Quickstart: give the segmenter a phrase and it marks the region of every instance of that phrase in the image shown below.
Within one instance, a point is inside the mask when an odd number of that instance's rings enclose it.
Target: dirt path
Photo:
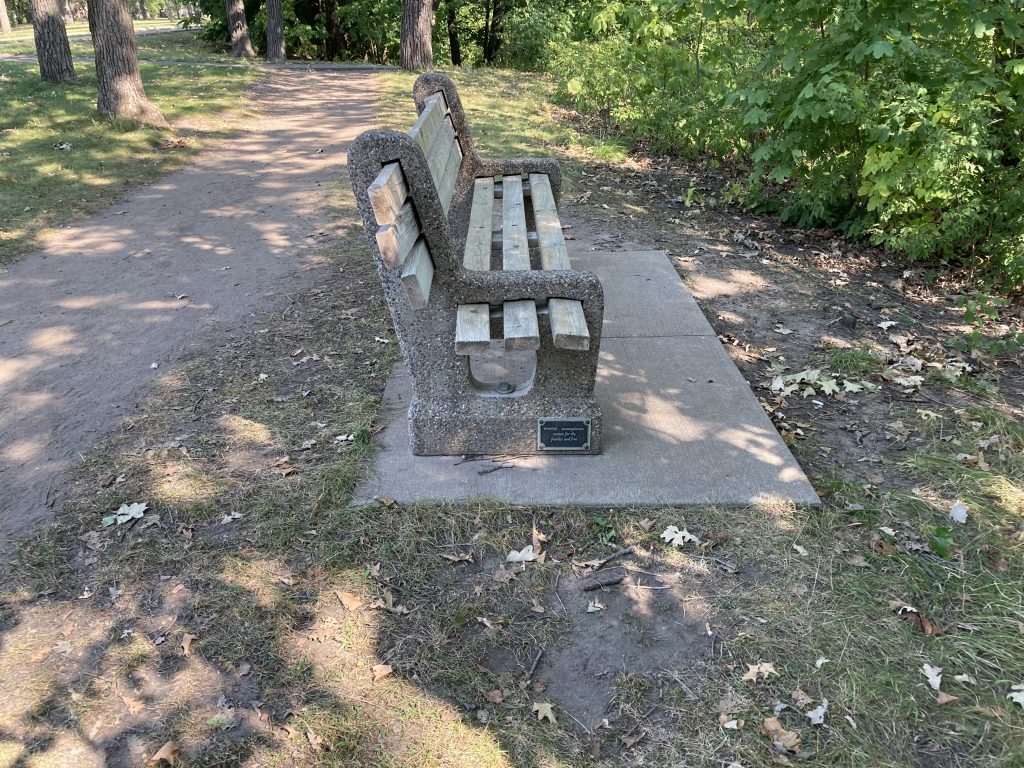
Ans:
[[[287,293],[325,276],[312,257],[334,240],[326,204],[332,191],[348,184],[344,170],[346,145],[374,119],[371,74],[279,71],[257,87],[254,99],[262,113],[239,137],[200,156],[192,166],[134,192],[102,214],[61,231],[43,248],[0,275],[0,558],[17,538],[50,519],[57,504],[57,480],[96,440],[132,412],[144,389],[162,379],[174,363],[223,343],[252,326],[256,319],[287,300]]]

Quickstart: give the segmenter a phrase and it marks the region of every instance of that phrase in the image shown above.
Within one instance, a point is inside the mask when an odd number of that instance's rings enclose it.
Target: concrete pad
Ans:
[[[365,503],[379,495],[403,502],[492,498],[518,504],[597,506],[684,506],[710,504],[741,506],[783,498],[802,504],[818,504],[818,497],[663,252],[623,252],[574,254],[574,267],[598,273],[606,292],[606,311],[596,395],[603,410],[604,452],[597,456],[525,456],[472,458],[414,456],[409,446],[407,412],[411,388],[404,365],[398,365],[385,391],[382,414],[386,427],[382,432],[375,470],[357,488],[354,503]]]

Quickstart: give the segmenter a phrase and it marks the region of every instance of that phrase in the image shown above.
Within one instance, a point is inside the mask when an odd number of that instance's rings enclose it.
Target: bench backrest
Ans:
[[[435,262],[421,226],[418,213],[425,203],[422,199],[418,201],[400,163],[396,161],[384,165],[366,191],[377,223],[376,239],[382,260],[391,268],[402,268],[401,278],[413,307],[419,310],[427,305],[435,271]],[[423,111],[407,134],[420,150],[425,160],[433,187],[445,216],[449,213],[464,155],[444,93],[439,91],[425,99]]]

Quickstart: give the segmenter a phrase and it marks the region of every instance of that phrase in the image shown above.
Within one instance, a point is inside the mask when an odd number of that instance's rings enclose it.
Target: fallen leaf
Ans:
[[[793,330],[785,327],[780,324],[774,328],[773,331],[782,335],[789,335],[793,333]]]
[[[926,676],[928,683],[932,689],[937,691],[940,689],[942,676],[942,668],[934,667],[926,663],[921,668],[921,672]]]
[[[813,699],[801,689],[794,690],[791,695],[793,702],[799,709],[803,709],[811,703]]]
[[[957,675],[952,678],[957,682],[963,684],[970,685],[974,685],[978,683],[971,675],[967,674],[961,674]]]
[[[776,751],[783,753],[787,752],[794,753],[798,751],[800,744],[800,740],[799,735],[795,732],[786,730],[777,717],[765,718],[761,728],[762,732],[770,738]]]
[[[314,751],[321,751],[323,744],[323,739],[310,729],[307,728],[306,733],[306,737]]]
[[[336,594],[344,607],[347,611],[354,612],[361,610],[364,605],[364,600],[358,595],[354,593],[345,591],[338,591]]]
[[[690,542],[700,544],[700,539],[685,529],[680,530],[676,525],[669,525],[662,533],[660,537],[667,542],[674,546],[681,547]]]
[[[724,729],[735,730],[739,730],[743,728],[745,724],[745,720],[741,719],[731,718],[726,714],[721,714],[719,717],[719,724]]]
[[[176,764],[180,753],[180,749],[174,740],[169,740],[147,761],[146,765],[154,765],[164,761],[168,765],[172,766]]]
[[[375,665],[371,668],[373,676],[373,682],[376,682],[391,675],[393,670],[390,665],[382,663]]]
[[[521,563],[536,561],[538,556],[531,544],[518,551],[511,551],[506,558],[506,562]]]
[[[640,730],[620,735],[620,739],[626,748],[631,748],[646,736],[646,731]]]
[[[596,599],[589,602],[586,611],[589,613],[594,613],[602,611],[606,609],[606,606]]]
[[[936,699],[936,705],[941,707],[959,700],[959,697],[951,695],[941,691],[938,692]]]
[[[535,598],[532,600],[531,611],[540,614],[546,613],[546,609],[542,603],[537,599]]]
[[[1022,683],[1011,686],[1011,693],[1007,695],[1007,698],[1024,708],[1024,683]]]
[[[441,557],[454,564],[463,562],[470,563],[474,563],[473,555],[469,553],[460,553],[456,554],[448,553],[442,553]]]
[[[120,525],[134,519],[142,518],[145,512],[148,508],[148,504],[140,503],[134,503],[130,504],[122,504],[117,511],[110,515],[103,517],[101,523],[104,528],[113,525]]]
[[[496,704],[501,704],[504,700],[504,696],[503,692],[499,689],[495,689],[487,693],[486,697],[491,703]]]
[[[390,590],[385,590],[383,598],[379,598],[370,605],[371,608],[384,610],[395,615],[404,615],[410,612],[408,608],[403,605],[394,603],[394,597]]]
[[[959,524],[965,524],[967,520],[968,506],[958,501],[953,504],[950,511],[950,518],[955,522]]]
[[[533,704],[531,712],[536,713],[538,721],[546,719],[552,723],[557,725],[557,721],[553,711],[553,705],[549,703],[542,703],[538,702]]]
[[[759,679],[765,680],[770,675],[778,675],[773,663],[759,662],[755,665],[747,664],[748,670],[742,677],[742,680],[755,682]]]
[[[493,630],[497,629],[496,624],[489,619],[485,617],[478,616],[476,619],[479,623],[483,624],[487,629]]]
[[[807,557],[809,553],[807,549],[800,545],[793,543],[792,547],[799,555],[803,557]]]
[[[283,575],[278,575],[277,580],[281,583],[287,586],[295,586],[302,582],[300,578],[290,574],[285,574]]]
[[[184,634],[180,643],[180,648],[181,646],[183,656],[187,657],[191,655],[193,643],[199,638],[194,635],[186,633]]]
[[[816,660],[815,665],[816,669],[820,670],[823,665],[832,661],[826,657],[821,657]]]
[[[500,583],[507,583],[518,576],[518,572],[514,569],[507,569],[500,565],[493,574],[493,581]]]
[[[639,525],[645,532],[649,532],[652,529],[656,522],[656,520],[652,518],[646,518],[639,521]]]
[[[821,704],[815,709],[805,713],[805,715],[809,720],[811,725],[823,725],[825,716],[828,711],[828,700],[823,697]]]
[[[250,674],[252,668],[250,663],[243,661],[236,666],[235,670],[235,674],[239,677],[244,677]]]

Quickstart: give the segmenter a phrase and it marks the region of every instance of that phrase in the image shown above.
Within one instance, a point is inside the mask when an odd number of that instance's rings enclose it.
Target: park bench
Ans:
[[[457,91],[450,78],[430,72],[419,77],[412,90],[419,116],[408,133],[386,130],[365,131],[353,144],[347,158],[354,191],[412,385],[409,419],[413,452],[418,455],[460,455],[562,452],[598,453],[601,439],[601,414],[594,392],[604,306],[602,287],[596,275],[571,269],[557,210],[561,178],[556,160],[541,158],[491,160],[478,157]]]

